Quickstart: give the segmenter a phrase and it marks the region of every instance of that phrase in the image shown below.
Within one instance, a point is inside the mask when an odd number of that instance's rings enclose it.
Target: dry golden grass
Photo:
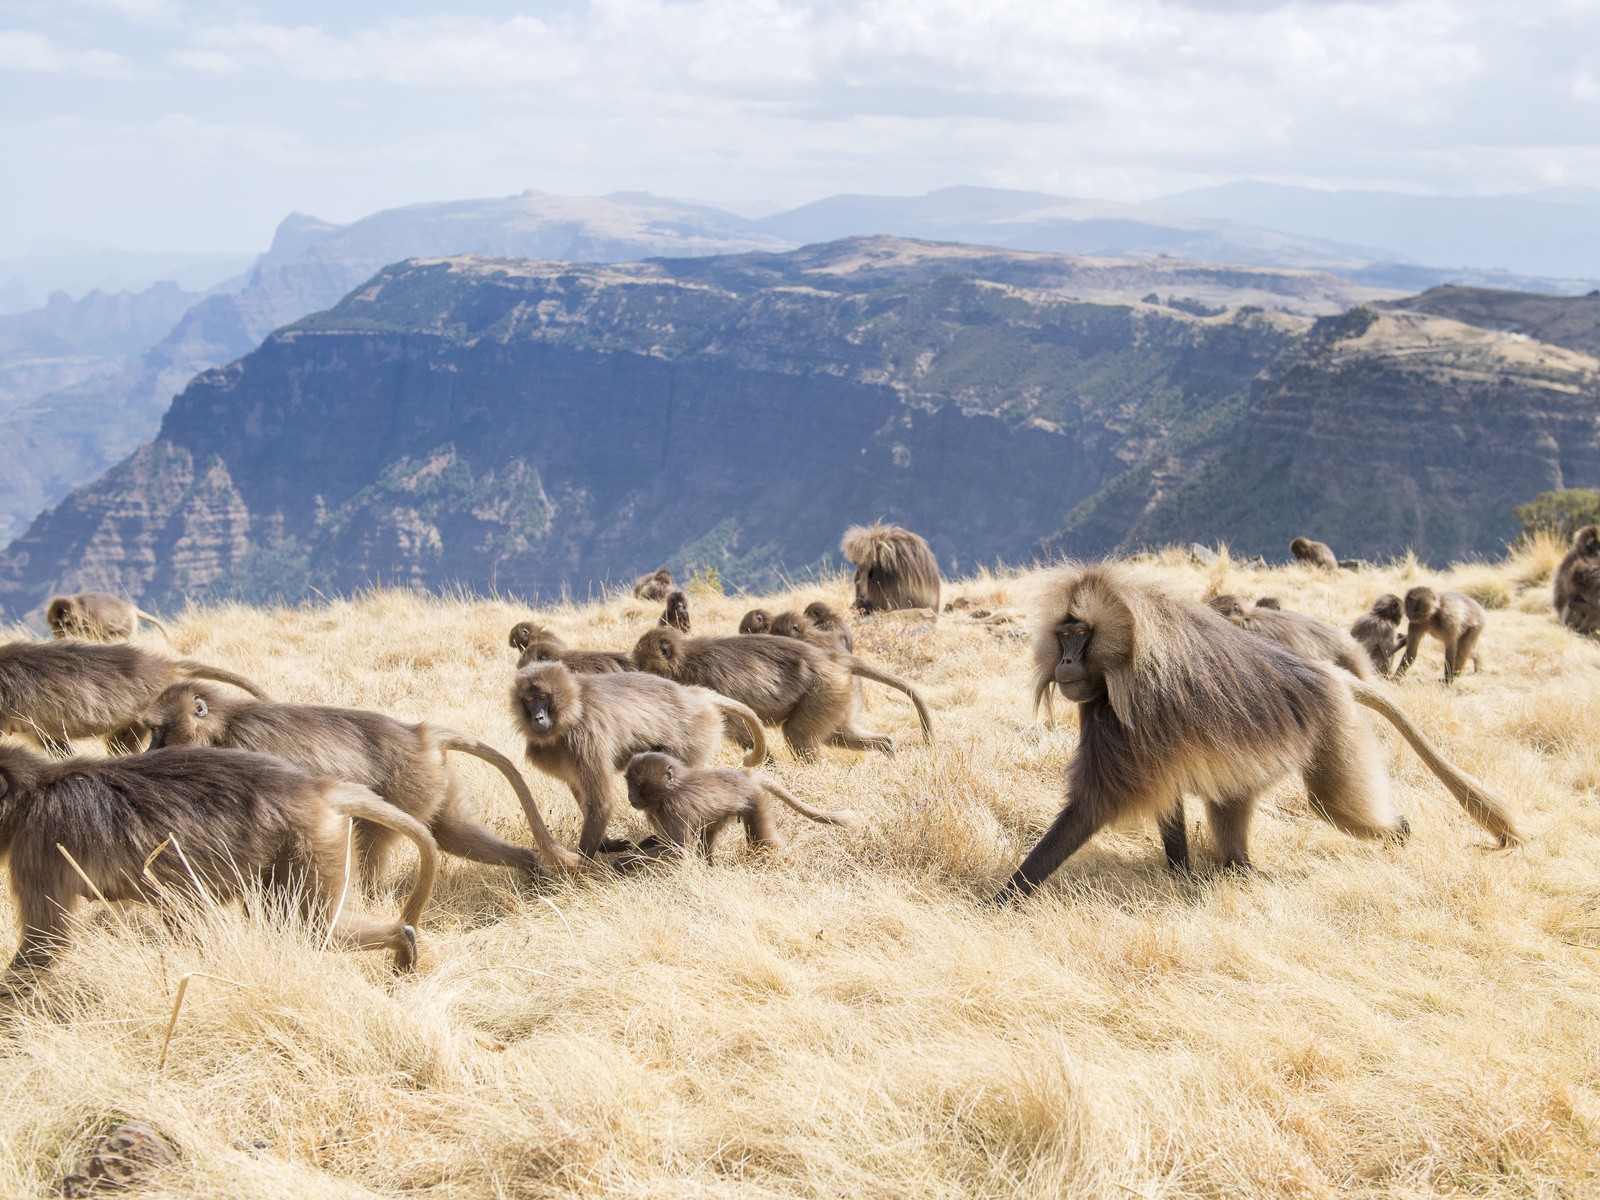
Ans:
[[[835,831],[783,814],[790,848],[762,861],[725,847],[717,864],[529,888],[507,872],[450,859],[422,931],[422,969],[396,980],[380,954],[322,953],[316,932],[210,912],[176,933],[136,908],[119,915],[93,907],[54,979],[3,1026],[0,1194],[31,1195],[51,1188],[111,1122],[131,1114],[169,1133],[184,1157],[165,1185],[180,1196],[860,1195],[873,1197],[1433,1194],[1580,1196],[1600,1191],[1600,649],[1558,627],[1533,554],[1440,577],[1411,562],[1364,573],[1191,567],[1168,555],[1163,568],[1192,590],[1280,595],[1286,607],[1347,624],[1378,594],[1423,582],[1504,590],[1482,642],[1483,670],[1444,690],[1434,643],[1397,691],[1458,762],[1512,799],[1530,836],[1526,850],[1498,853],[1397,738],[1381,733],[1415,836],[1399,850],[1354,842],[1310,817],[1294,782],[1271,794],[1255,827],[1253,877],[1170,878],[1151,830],[1105,832],[1015,912],[980,904],[1057,812],[1073,723],[1049,727],[1031,714],[1020,627],[886,617],[860,623],[860,653],[922,684],[936,713],[939,745],[923,749],[904,698],[871,685],[869,720],[900,741],[896,758],[833,751],[804,767],[780,750],[777,772],[803,798],[864,814],[863,829]],[[382,594],[301,610],[202,609],[174,623],[172,649],[246,671],[285,699],[357,705],[446,721],[519,753],[506,705],[516,604]],[[573,643],[625,648],[656,619],[656,606],[618,598],[544,613]],[[494,827],[528,842],[514,798],[491,770],[458,761]],[[1030,576],[983,575],[946,589],[989,609],[1026,606]],[[529,774],[557,836],[574,839],[577,813],[563,788]],[[191,971],[239,982],[194,979],[163,1072],[155,1069],[177,981]],[[697,596],[696,630],[732,632],[746,602]],[[361,903],[393,912],[407,866]],[[842,581],[778,600],[844,600]]]

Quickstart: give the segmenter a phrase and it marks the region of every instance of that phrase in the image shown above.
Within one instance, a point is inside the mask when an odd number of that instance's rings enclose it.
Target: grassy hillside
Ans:
[[[895,758],[830,751],[808,766],[779,749],[776,773],[802,798],[863,814],[863,828],[840,832],[782,815],[789,848],[762,861],[725,847],[717,862],[531,888],[505,872],[450,859],[424,925],[419,973],[393,979],[381,954],[322,953],[317,935],[217,912],[174,934],[142,910],[92,911],[55,979],[6,1024],[0,1194],[46,1191],[123,1115],[154,1122],[182,1151],[168,1194],[190,1196],[856,1195],[878,1197],[1420,1194],[1593,1196],[1600,1185],[1600,742],[1600,647],[1566,633],[1551,616],[1544,580],[1557,550],[1547,546],[1511,561],[1435,574],[1404,563],[1365,573],[1192,568],[1172,553],[1150,564],[1198,596],[1213,588],[1282,596],[1285,606],[1348,624],[1377,593],[1427,582],[1468,588],[1493,605],[1481,670],[1446,691],[1432,644],[1396,693],[1453,758],[1513,800],[1530,838],[1524,851],[1498,852],[1395,736],[1380,733],[1414,837],[1400,850],[1354,842],[1309,816],[1297,783],[1270,793],[1255,827],[1253,876],[1217,877],[1203,832],[1193,881],[1168,876],[1152,829],[1103,833],[1036,898],[1007,913],[980,904],[1057,812],[1073,721],[1051,727],[1029,711],[1025,641],[1016,626],[885,617],[859,624],[860,652],[923,686],[938,721],[938,745],[922,748],[904,698],[872,688],[868,718],[900,742]],[[383,592],[318,608],[192,610],[174,625],[171,650],[243,669],[285,699],[367,706],[449,722],[519,754],[507,705],[517,604]],[[616,598],[543,614],[576,644],[625,647],[655,622],[656,607]],[[509,789],[480,763],[458,766],[497,829],[530,841]],[[969,578],[946,589],[987,608],[1026,607],[1035,575]],[[558,837],[575,839],[576,809],[562,787],[529,775]],[[732,632],[746,600],[695,596],[696,631]],[[179,977],[197,971],[235,981],[193,980],[163,1072],[155,1068]],[[391,913],[409,880],[403,863],[362,905]],[[844,600],[843,581],[776,600]]]

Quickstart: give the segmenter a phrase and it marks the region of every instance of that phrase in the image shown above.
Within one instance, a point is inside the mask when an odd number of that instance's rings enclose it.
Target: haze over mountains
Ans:
[[[203,292],[246,270],[257,256],[249,253],[166,252],[132,251],[88,246],[64,239],[38,239],[29,254],[0,259],[0,315],[21,313],[44,306],[55,293],[62,292],[75,301],[96,290],[108,293],[141,292],[158,283],[170,282],[187,291]]]
[[[1380,557],[1412,549],[1433,563],[1498,552],[1518,528],[1510,508],[1544,489],[1600,483],[1600,300],[1455,288],[1352,309],[1362,287],[1328,274],[1158,259],[1118,261],[871,236],[772,252],[601,265],[473,256],[409,260],[380,271],[334,306],[281,329],[241,360],[196,376],[165,415],[159,436],[35,521],[0,557],[0,601],[14,618],[35,612],[51,591],[106,587],[166,608],[203,595],[290,600],[384,582],[431,589],[457,584],[547,598],[620,581],[662,561],[679,571],[716,567],[728,582],[757,589],[835,561],[836,536],[846,524],[883,515],[923,531],[950,570],[1057,553],[1092,555],[1193,538],[1281,559],[1291,536],[1311,529],[1345,554]],[[1197,296],[1255,300],[1212,306]]]
[[[1245,181],[1168,196],[1148,203],[1164,212],[1235,222],[1279,231],[1286,235],[1385,247],[1387,255],[1398,262],[1450,269],[1453,275],[1464,269],[1506,271],[1507,275],[1572,281],[1566,291],[1590,290],[1579,283],[1600,278],[1600,189],[1550,188],[1516,196],[1420,196],[1368,191],[1327,191]],[[1499,286],[1529,287],[1532,278],[1508,279]]]
[[[1142,205],[1076,200],[1036,193],[956,186],[920,196],[838,196],[755,221],[713,208],[633,193],[583,198],[528,192],[512,197],[415,205],[381,212],[344,226],[293,213],[281,223],[270,248],[243,274],[199,292],[150,288],[92,302],[147,314],[124,327],[142,331],[115,344],[39,340],[64,311],[62,298],[0,326],[0,544],[19,534],[33,516],[152,436],[173,395],[196,373],[247,354],[273,329],[333,305],[381,267],[407,258],[468,253],[595,263],[789,249],[804,243],[877,233],[1014,248],[1138,259],[1154,257],[1318,270],[1351,282],[1319,285],[1319,299],[1306,294],[1268,297],[1212,279],[1159,299],[1190,299],[1210,307],[1256,304],[1311,316],[1449,281],[1572,293],[1588,290],[1600,266],[1600,206],[1591,192],[1483,199],[1338,193],[1240,183]],[[121,265],[163,266],[194,281],[213,277],[224,260],[216,256],[158,262],[146,254]],[[80,284],[87,267],[67,254],[57,266]],[[1491,261],[1518,271],[1536,264],[1548,279],[1488,270]],[[35,256],[28,278],[37,282],[49,256]],[[148,313],[168,323],[163,336],[151,336]],[[6,288],[7,263],[0,263],[0,292]]]

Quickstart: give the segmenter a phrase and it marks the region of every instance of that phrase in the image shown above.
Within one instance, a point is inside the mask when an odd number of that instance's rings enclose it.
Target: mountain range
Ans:
[[[833,564],[842,527],[883,515],[924,532],[948,569],[1199,539],[1281,559],[1294,535],[1313,533],[1347,556],[1418,552],[1433,562],[1499,550],[1518,529],[1509,508],[1543,490],[1600,481],[1600,298],[1511,295],[1464,287],[1363,304],[1359,286],[1326,274],[1156,260],[1109,260],[872,236],[790,250],[602,265],[477,256],[414,259],[379,271],[332,308],[281,328],[241,360],[199,374],[175,400],[156,438],[43,515],[0,558],[0,599],[13,617],[35,611],[52,590],[98,586],[167,607],[201,595],[291,599],[385,582],[432,589],[457,584],[551,598],[617,582],[664,562],[681,573],[715,567],[732,585],[752,588]],[[1254,296],[1256,303],[1206,304],[1223,293]]]
[[[250,270],[201,294],[171,287],[128,294],[116,303],[164,316],[165,330],[136,324],[143,342],[43,344],[38,339],[64,300],[1,322],[0,353],[0,544],[21,533],[33,516],[152,437],[173,396],[195,373],[245,355],[274,329],[331,306],[380,268],[406,258],[472,253],[593,263],[790,249],[800,244],[870,233],[1117,258],[1169,258],[1325,271],[1361,287],[1335,286],[1339,305],[1395,296],[1448,281],[1571,293],[1590,289],[1573,271],[1594,259],[1596,197],[1579,191],[1486,200],[1317,192],[1244,183],[1138,205],[1078,200],[1036,193],[956,186],[922,196],[839,196],[754,221],[718,209],[630,192],[581,199],[530,192],[507,198],[406,206],[342,225],[291,213]],[[139,256],[101,261],[91,255],[45,254],[26,259],[35,277],[51,263],[79,284],[93,272],[166,267],[193,280],[209,280],[223,261],[216,256]],[[1415,252],[1455,255],[1470,265],[1473,220],[1491,221],[1502,232],[1482,242],[1515,266],[1517,236],[1561,270],[1545,280],[1469,266],[1448,268],[1416,266]],[[1206,292],[1161,294],[1212,308],[1254,304],[1325,314],[1328,302],[1254,296],[1211,274]],[[1552,220],[1567,257],[1555,263],[1540,232]],[[1339,197],[1351,197],[1352,215],[1340,216]],[[187,304],[177,317],[168,312],[176,295]],[[27,326],[33,342],[7,334]],[[1445,214],[1430,229],[1427,213]]]

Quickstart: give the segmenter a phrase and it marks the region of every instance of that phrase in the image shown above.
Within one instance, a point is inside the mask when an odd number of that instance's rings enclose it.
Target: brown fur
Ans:
[[[1436,593],[1430,588],[1420,586],[1408,590],[1404,602],[1404,613],[1408,622],[1404,653],[1395,673],[1396,678],[1404,675],[1416,657],[1424,636],[1431,634],[1443,643],[1445,655],[1444,681],[1451,684],[1470,659],[1476,669],[1479,665],[1476,644],[1486,623],[1486,612],[1479,603],[1463,593],[1453,592]]]
[[[640,672],[594,675],[577,675],[561,663],[534,663],[519,670],[511,689],[511,708],[526,739],[526,758],[539,770],[567,784],[583,815],[579,850],[590,857],[600,849],[613,806],[611,775],[623,769],[635,753],[662,749],[696,767],[709,765],[723,738],[725,715],[741,720],[753,745],[744,764],[755,766],[766,758],[766,742],[758,717],[745,705],[702,688],[686,687]]]
[[[1581,587],[1575,586],[1575,574],[1580,571],[1590,574],[1600,569],[1600,526],[1586,526],[1576,532],[1570,549],[1559,565],[1553,577],[1553,609],[1563,623],[1581,632],[1600,632],[1600,609]]]
[[[941,581],[937,560],[925,539],[901,527],[878,522],[871,526],[855,526],[847,530],[841,541],[841,553],[857,567],[854,578],[854,606],[864,612],[917,608],[928,608],[938,613]]]
[[[528,627],[517,664],[518,670],[534,662],[560,662],[578,674],[603,674],[635,670],[632,661],[626,654],[618,652],[569,648],[563,640],[549,630],[538,626]],[[514,638],[524,625],[513,629]]]
[[[247,884],[258,882],[318,921],[334,920],[332,939],[345,949],[392,949],[398,969],[410,970],[416,962],[415,929],[437,876],[438,850],[426,829],[361,786],[311,774],[274,757],[237,750],[177,748],[126,758],[53,762],[21,747],[0,745],[0,853],[6,857],[21,927],[21,943],[11,965],[14,973],[47,968],[65,943],[75,908],[94,894],[56,845],[64,848],[106,900],[157,903],[166,894],[195,894],[188,867],[216,901],[240,897]],[[421,866],[399,922],[381,922],[355,912],[354,897],[345,895],[348,817],[378,822],[413,840],[421,856]],[[171,835],[183,852],[169,845],[148,863],[154,885],[145,874],[145,860]]]
[[[673,590],[666,596],[665,609],[659,621],[659,625],[672,627],[686,633],[690,632],[690,616],[687,594],[681,590]]]
[[[1561,615],[1564,624],[1575,631],[1584,634],[1600,633],[1600,562],[1590,563],[1584,562],[1572,571],[1570,577],[1570,592]]]
[[[126,753],[139,747],[148,732],[141,718],[154,700],[171,685],[193,679],[208,679],[233,685],[261,699],[268,698],[258,686],[239,675],[192,660],[168,660],[124,644],[101,645],[68,639],[46,643],[16,642],[0,646],[0,731],[30,737],[52,752],[64,749],[74,738],[103,737],[112,750]]]
[[[675,581],[671,572],[663,566],[652,573],[640,577],[633,586],[633,594],[636,598],[653,601],[660,601],[665,599],[667,595],[675,587]]]
[[[485,743],[448,728],[428,723],[408,724],[379,713],[346,708],[261,702],[229,697],[212,685],[180,684],[166,690],[144,718],[153,731],[151,749],[167,746],[208,746],[240,749],[275,755],[307,770],[365,786],[428,828],[442,851],[492,865],[517,867],[532,875],[542,874],[539,858],[532,851],[499,838],[482,824],[445,758],[448,751],[464,752],[497,768],[517,795],[541,851],[551,864],[571,869],[583,866],[580,857],[554,843],[523,777],[510,760]],[[357,822],[357,849],[364,876],[373,877],[383,870],[398,834],[387,827],[362,821]]]
[[[849,654],[853,652],[854,638],[848,625],[838,613],[824,602],[818,601],[808,606],[802,614],[787,611],[772,619],[770,632],[774,635],[796,638],[826,651]],[[863,681],[856,679],[853,686],[854,703],[858,713],[866,708],[867,702]],[[821,618],[821,624],[812,616],[813,612]]]
[[[1409,827],[1390,802],[1381,751],[1369,727],[1356,717],[1356,703],[1375,709],[1395,725],[1472,817],[1507,845],[1518,839],[1508,810],[1483,784],[1448,764],[1416,726],[1377,689],[1323,663],[1314,662],[1227,622],[1206,606],[1179,598],[1122,565],[1066,567],[1054,576],[1037,617],[1034,644],[1036,705],[1054,687],[1079,705],[1079,742],[1067,769],[1067,806],[997,898],[1003,902],[1032,891],[1101,827],[1125,817],[1156,815],[1170,864],[1187,867],[1188,853],[1181,801],[1186,792],[1201,797],[1225,865],[1248,868],[1248,829],[1259,795],[1287,773],[1303,777],[1313,811],[1347,833],[1368,838],[1403,837]]]
[[[167,631],[158,619],[139,608],[130,600],[102,592],[87,592],[55,597],[47,605],[46,620],[54,638],[77,637],[92,640],[113,640],[130,638],[136,631],[140,620],[153,624],[165,637]]]
[[[831,605],[823,601],[814,601],[804,609],[804,615],[820,635],[832,635],[833,647],[848,653],[853,653],[855,642],[852,630],[846,617]],[[814,640],[814,644],[823,644],[820,637]]]
[[[1403,615],[1401,599],[1387,592],[1377,598],[1369,611],[1357,619],[1351,629],[1351,635],[1365,650],[1377,672],[1384,677],[1390,676],[1393,656],[1405,644],[1397,631]]]
[[[554,634],[543,625],[530,619],[517,623],[512,627],[508,636],[508,643],[511,648],[521,651],[527,648],[533,641],[546,637],[557,640]]]
[[[757,608],[747,611],[741,619],[737,632],[742,635],[759,633],[764,634],[771,632],[772,614],[764,609]]]
[[[912,699],[927,742],[932,743],[932,723],[924,699],[910,683],[878,670],[855,656],[828,651],[795,639],[756,634],[731,637],[685,637],[674,630],[658,628],[645,633],[632,651],[637,668],[682,683],[706,687],[748,705],[765,723],[781,726],[788,744],[801,756],[809,756],[823,743],[851,749],[893,750],[892,738],[855,727],[851,680],[858,676],[896,688]]]
[[[1208,602],[1214,610],[1241,628],[1269,639],[1309,659],[1331,662],[1361,679],[1370,680],[1373,676],[1366,654],[1352,636],[1344,630],[1306,615],[1259,607],[1246,610],[1238,596],[1223,594]]]
[[[778,799],[809,819],[823,824],[853,825],[859,822],[853,813],[820,811],[798,800],[772,778],[748,770],[692,768],[672,756],[656,752],[635,754],[625,769],[630,805],[644,813],[657,833],[636,848],[647,857],[657,857],[674,850],[700,853],[709,864],[718,835],[736,820],[744,825],[748,845],[753,849],[780,849],[784,844],[775,824],[772,802]]]
[[[1335,555],[1327,544],[1302,537],[1297,537],[1290,543],[1290,551],[1297,560],[1328,570],[1339,570],[1339,564]]]
[[[787,637],[805,641],[813,630],[810,621],[797,612],[788,610],[772,618],[771,627],[768,631],[772,636]]]
[[[1273,596],[1264,596],[1258,598],[1255,602],[1255,607],[1259,609],[1265,609],[1275,611],[1282,611],[1282,604],[1280,598]]]
[[[794,638],[828,651],[852,653],[854,640],[848,625],[828,606],[818,601],[801,613],[786,611],[771,619],[769,632],[775,636]],[[824,622],[819,624],[810,614],[818,610],[824,617]]]

